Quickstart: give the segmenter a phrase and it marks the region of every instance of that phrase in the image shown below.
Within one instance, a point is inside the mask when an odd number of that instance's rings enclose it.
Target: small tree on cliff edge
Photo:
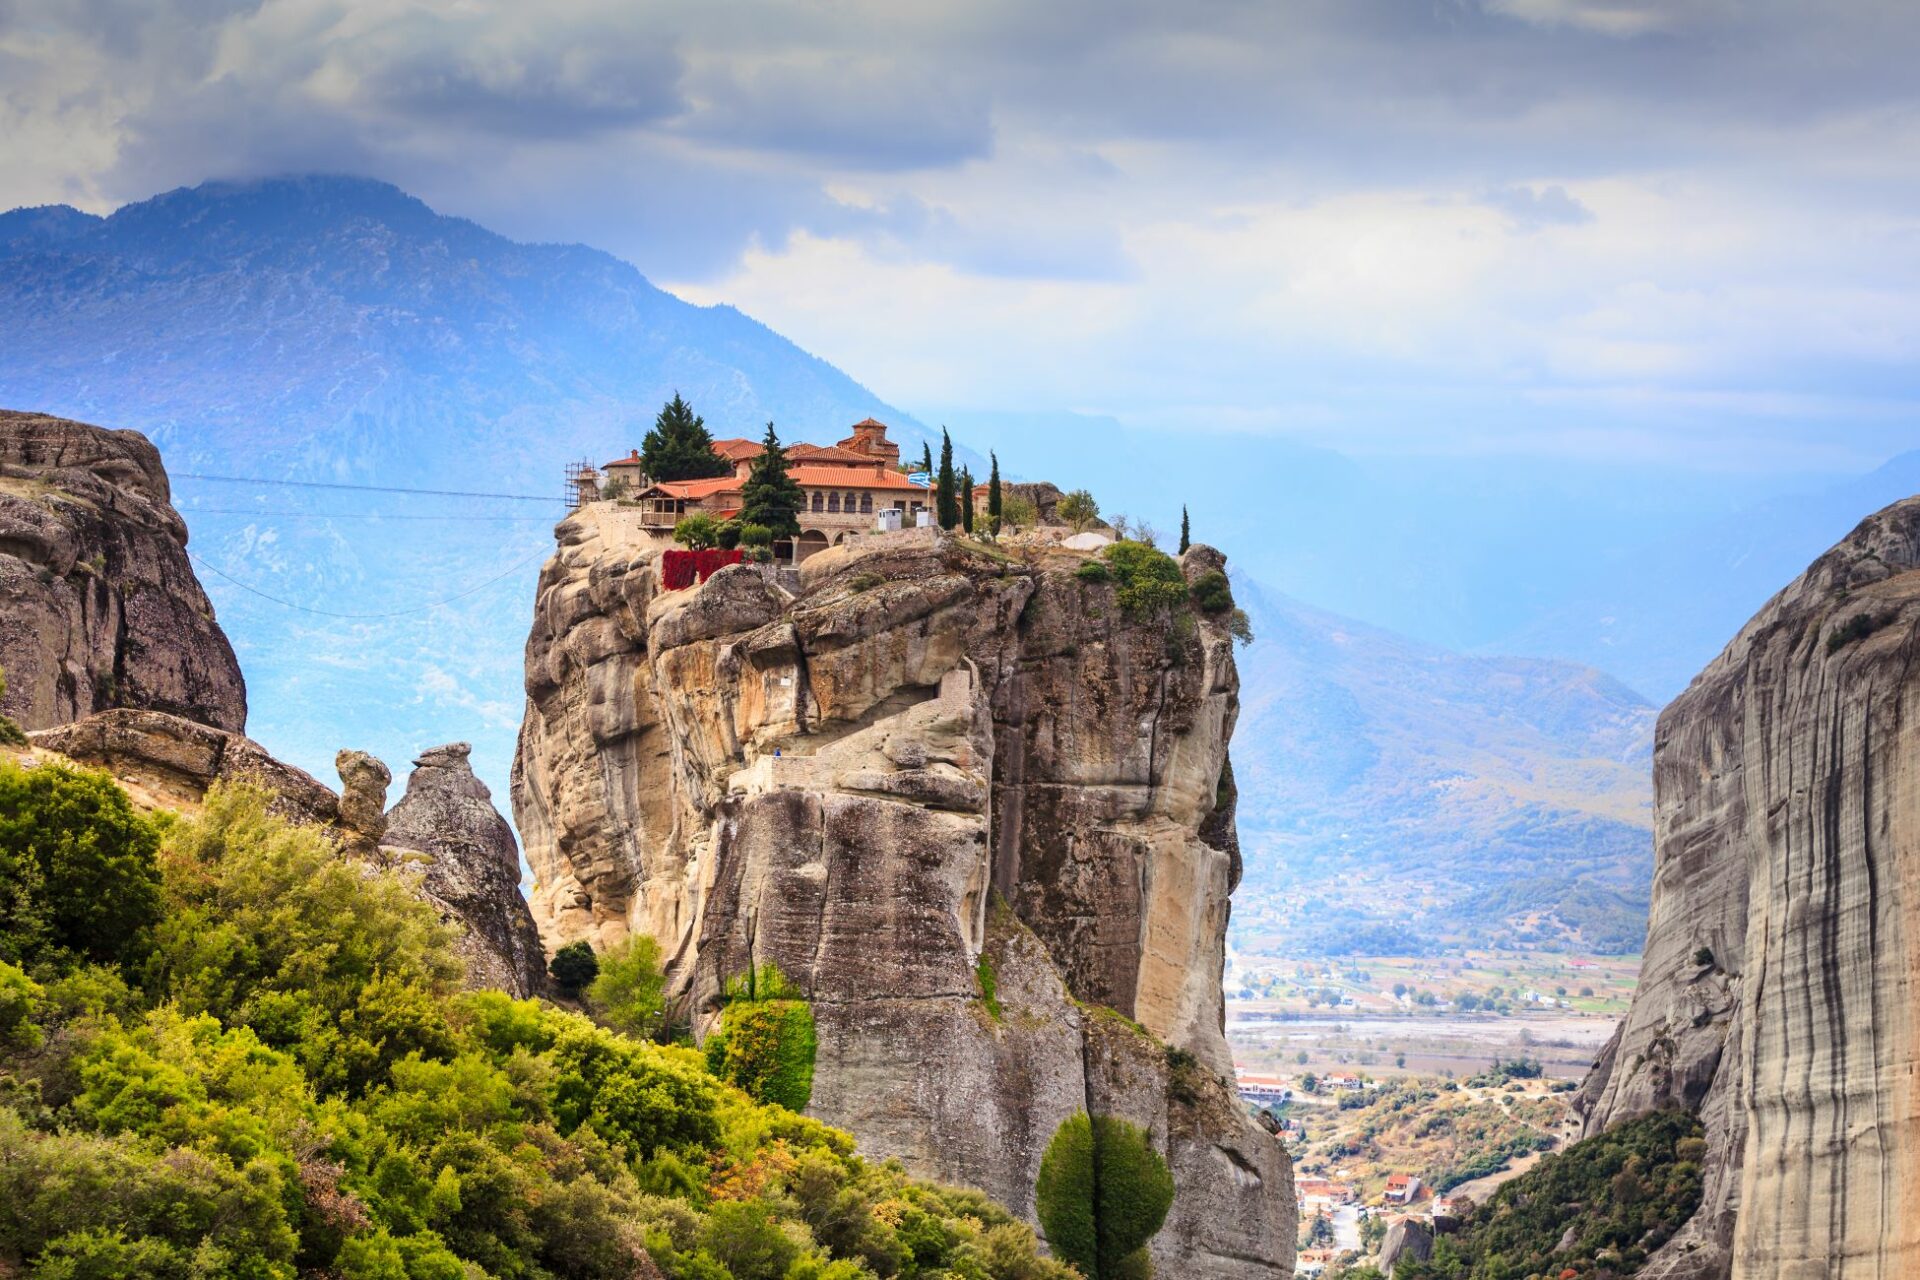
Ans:
[[[1187,508],[1183,503],[1179,542],[1179,554],[1184,555],[1191,546],[1190,533],[1190,526]]]
[[[969,467],[961,470],[958,479],[957,498],[963,530],[970,535],[974,532],[975,516],[973,499],[974,481]]]
[[[953,463],[953,452],[949,434],[943,427],[943,445],[940,458],[936,490],[936,516],[941,529],[952,530],[959,522],[959,511],[955,498],[956,478]]]
[[[990,534],[997,537],[1001,529],[1003,510],[1003,499],[1002,484],[997,459],[997,454],[990,451],[990,470],[988,504],[987,510]]]
[[[797,516],[804,502],[804,493],[788,472],[786,459],[773,425],[769,420],[763,442],[762,452],[755,460],[743,489],[743,503],[739,518],[743,525],[758,525],[769,529],[775,539],[797,537],[800,531]]]
[[[732,471],[732,464],[713,452],[711,438],[703,422],[677,392],[663,407],[653,427],[644,438],[641,454],[645,471],[654,481],[670,481],[723,476]]]

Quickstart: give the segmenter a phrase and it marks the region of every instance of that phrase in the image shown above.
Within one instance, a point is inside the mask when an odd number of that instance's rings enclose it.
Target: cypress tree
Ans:
[[[798,483],[792,479],[787,469],[787,463],[773,424],[768,421],[762,452],[755,460],[743,488],[743,503],[739,518],[742,525],[759,525],[771,530],[776,539],[797,537],[800,531],[797,516],[804,503],[805,495]]]
[[[1179,554],[1184,555],[1191,545],[1190,536],[1190,527],[1187,507],[1183,504],[1179,543]]]
[[[1000,533],[1003,510],[1003,500],[1002,485],[997,459],[997,454],[990,451],[990,472],[988,502],[989,532],[996,537]]]
[[[711,437],[703,422],[677,392],[657,415],[655,425],[644,438],[641,455],[647,474],[655,481],[671,481],[722,476],[732,472],[732,464],[713,451]]]
[[[931,477],[935,470],[929,442],[923,441],[923,456],[919,469],[921,473]]]
[[[970,535],[974,532],[975,518],[973,498],[974,482],[969,467],[962,469],[959,478],[957,497],[959,503],[962,529]]]
[[[959,523],[959,512],[955,497],[956,480],[951,441],[947,432],[943,427],[943,445],[940,460],[936,493],[936,517],[941,529],[952,530]]]

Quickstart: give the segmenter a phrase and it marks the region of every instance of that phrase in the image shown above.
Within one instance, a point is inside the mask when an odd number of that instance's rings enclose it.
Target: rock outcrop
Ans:
[[[259,744],[243,735],[158,711],[115,708],[72,723],[28,734],[30,745],[109,772],[152,807],[170,808],[198,804],[216,781],[243,781],[260,785],[275,794],[274,809],[291,821],[334,828],[340,821],[340,801],[333,791],[306,772],[276,759]]]
[[[1020,556],[972,548],[928,530],[865,539],[811,557],[794,596],[750,565],[724,569],[702,587],[663,593],[653,550],[624,531],[618,511],[589,508],[559,526],[560,550],[543,572],[527,656],[528,710],[514,772],[514,808],[536,879],[534,914],[549,947],[583,937],[605,947],[636,931],[656,937],[699,1035],[712,1023],[729,978],[775,963],[812,1003],[819,1043],[810,1111],[927,1176],[974,1185],[1030,1216],[1039,1161],[1057,1127],[1077,1110],[1122,1116],[1150,1131],[1174,1170],[1179,1193],[1153,1251],[1161,1273],[1192,1280],[1289,1274],[1296,1214],[1285,1150],[1244,1116],[1228,1087],[1220,985],[1228,896],[1238,877],[1227,747],[1238,700],[1231,639],[1216,621],[1181,608],[1169,622],[1128,618],[1110,585],[1075,576],[1085,557],[1036,547]],[[1219,564],[1218,553],[1195,547],[1183,566],[1191,576]]]
[[[49,416],[0,410],[0,665],[8,682],[1,710],[28,731],[68,723],[114,707],[158,711],[238,734],[246,724],[245,687],[235,658],[186,555],[187,526],[170,505],[170,489],[157,449],[133,431],[113,431]]]
[[[472,771],[466,742],[431,748],[416,759],[402,800],[385,817],[384,843],[390,850],[411,851],[423,856],[422,888],[446,918],[458,920],[464,931],[461,947],[471,986],[507,991],[522,998],[547,992],[546,958],[520,886],[521,869],[518,848],[509,825],[493,806],[489,790]]]
[[[1426,1261],[1432,1254],[1434,1235],[1430,1227],[1416,1219],[1403,1217],[1390,1224],[1381,1244],[1376,1263],[1378,1270],[1391,1280],[1398,1265],[1404,1261]]]
[[[1668,1104],[1701,1113],[1709,1143],[1705,1200],[1692,1221],[1638,1274],[1674,1277],[1860,1277],[1911,1274],[1920,1262],[1920,1092],[1913,987],[1920,951],[1920,498],[1875,514],[1774,598],[1660,718],[1655,744],[1656,864],[1647,951],[1633,1007],[1578,1098],[1591,1133]]]

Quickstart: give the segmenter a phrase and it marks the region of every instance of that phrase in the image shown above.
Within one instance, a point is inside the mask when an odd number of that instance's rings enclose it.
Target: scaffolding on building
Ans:
[[[598,471],[591,462],[584,460],[567,464],[565,470],[566,500],[569,511],[578,510],[584,501],[588,485],[597,486]]]

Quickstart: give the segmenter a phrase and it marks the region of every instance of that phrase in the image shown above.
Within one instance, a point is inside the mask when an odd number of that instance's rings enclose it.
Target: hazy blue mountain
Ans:
[[[1660,703],[1679,693],[1769,598],[1869,515],[1898,500],[1920,493],[1920,450],[1898,456],[1865,476],[1806,492],[1778,497],[1604,558],[1576,578],[1572,597],[1494,642],[1499,651],[1559,656],[1601,665]]]
[[[1532,931],[1552,941],[1577,928],[1585,946],[1633,950],[1642,936],[1651,872],[1651,739],[1655,710],[1629,688],[1593,668],[1542,659],[1464,656],[1300,604],[1242,578],[1235,592],[1252,617],[1257,640],[1242,656],[1243,708],[1234,746],[1247,877],[1234,912],[1241,941],[1276,937],[1284,950],[1396,950],[1425,948],[1468,931],[1481,938],[1527,931],[1517,922],[1531,915],[1558,916]]]
[[[580,246],[519,244],[431,209],[387,184],[348,178],[308,177],[180,189],[99,218],[57,206],[0,214],[0,404],[144,431],[163,448],[209,589],[236,644],[251,686],[254,736],[324,776],[339,745],[364,746],[399,766],[419,747],[459,737],[476,741],[475,766],[500,791],[520,710],[520,655],[538,562],[550,549],[566,460],[624,455],[674,390],[687,395],[718,435],[756,435],[774,418],[786,439],[829,440],[872,413],[912,448],[925,428],[848,377],[735,309],[688,305],[609,255]],[[551,503],[413,497],[200,482],[193,473],[544,495]],[[399,616],[334,618],[269,602],[236,583],[313,611]]]

